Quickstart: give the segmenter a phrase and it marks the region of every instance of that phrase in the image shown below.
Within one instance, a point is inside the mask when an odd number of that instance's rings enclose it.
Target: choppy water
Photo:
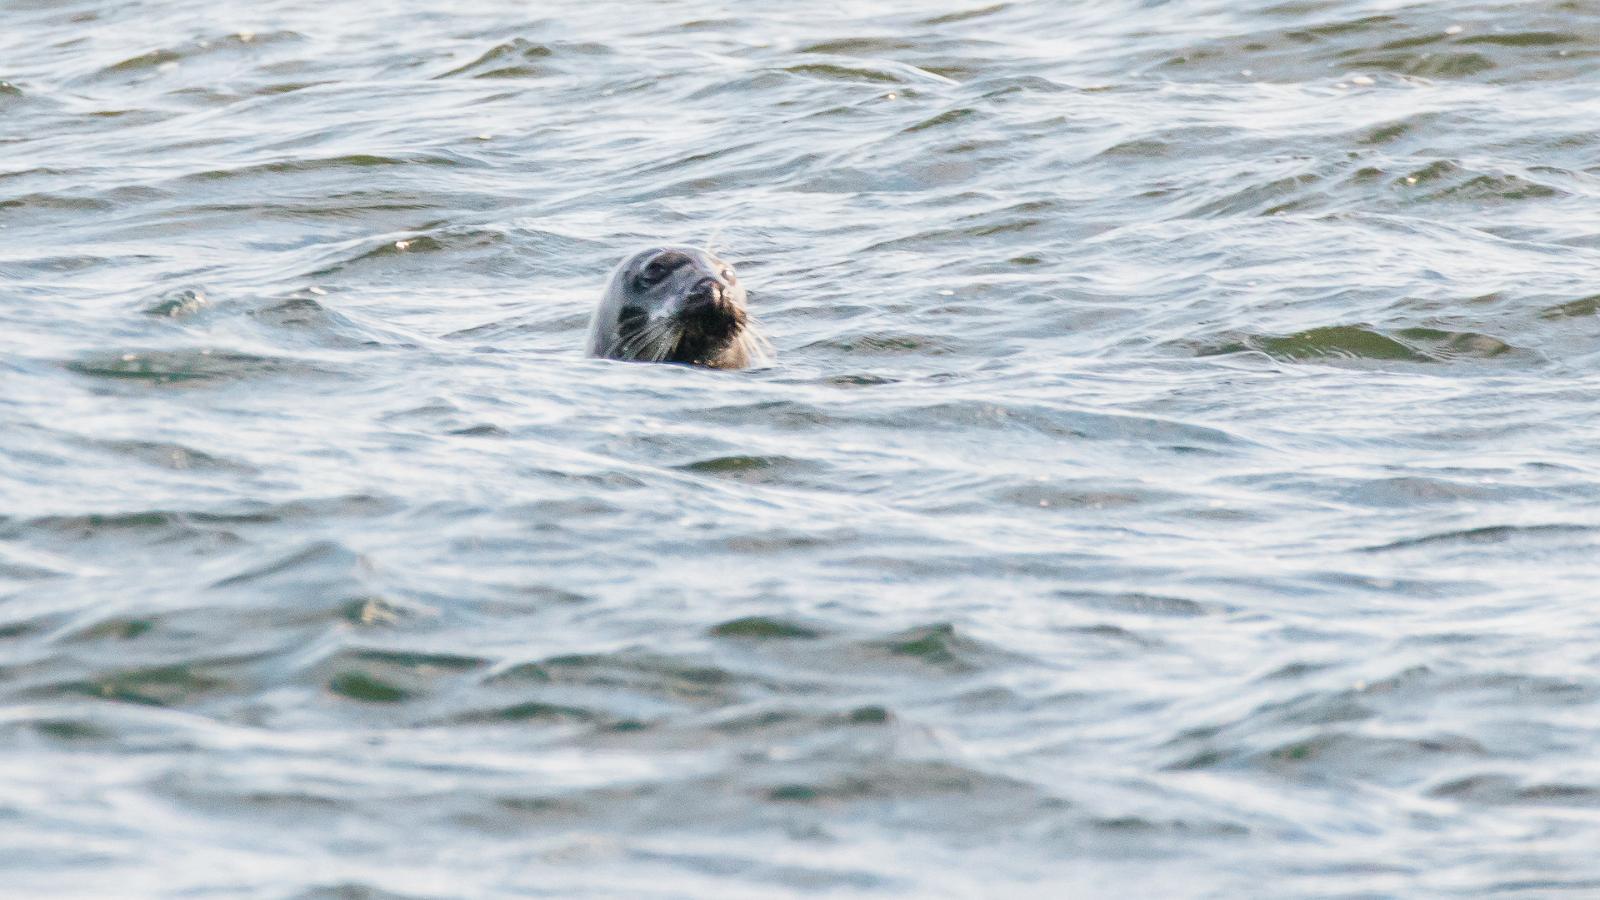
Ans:
[[[17,895],[298,897],[920,895],[1394,896],[1600,893],[1600,416],[1600,5],[1593,2],[934,2],[393,3],[0,0],[0,877]],[[774,368],[735,374],[580,359],[584,323],[611,264],[653,240],[712,241],[737,263],[781,356]]]

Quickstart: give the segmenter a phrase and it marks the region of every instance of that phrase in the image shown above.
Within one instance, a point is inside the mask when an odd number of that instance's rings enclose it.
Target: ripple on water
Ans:
[[[350,154],[318,158],[300,158],[255,164],[236,168],[207,170],[184,175],[185,180],[203,182],[224,182],[238,180],[271,180],[281,176],[320,173],[336,174],[340,172],[419,167],[453,168],[471,164],[469,158],[459,154],[433,153],[429,154],[402,155]]]
[[[602,43],[535,42],[519,37],[492,47],[470,62],[440,74],[437,78],[511,79],[538,78],[562,72],[562,60],[571,57],[606,57],[612,54],[612,48]]]
[[[1574,537],[1588,539],[1576,541],[1578,545],[1592,544],[1597,531],[1593,527],[1571,524],[1547,524],[1522,526],[1500,525],[1449,531],[1395,541],[1363,548],[1367,552],[1377,553],[1424,548],[1440,545],[1538,545],[1547,540],[1560,544],[1573,544],[1561,538]]]
[[[1382,14],[1329,21],[1309,27],[1265,30],[1194,43],[1157,63],[1156,70],[1176,78],[1236,80],[1247,79],[1293,82],[1352,73],[1387,73],[1427,79],[1502,81],[1572,76],[1574,66],[1600,48],[1600,28],[1563,12],[1560,4],[1540,3],[1519,8],[1518,27],[1468,25],[1475,16],[1462,9],[1420,6]]]
[[[1406,191],[1417,202],[1464,202],[1477,204],[1551,199],[1569,196],[1566,190],[1537,181],[1531,168],[1522,172],[1492,172],[1476,171],[1454,160],[1436,160],[1397,177],[1390,183],[1393,188]]]
[[[121,703],[171,708],[194,707],[223,696],[239,694],[246,687],[241,670],[258,661],[259,657],[231,658],[219,658],[142,666],[117,667],[95,671],[86,678],[42,685],[22,691],[23,695],[35,700],[57,700],[77,696]]]
[[[1320,327],[1285,335],[1246,335],[1201,345],[1196,349],[1199,355],[1218,355],[1255,350],[1285,362],[1360,363],[1382,362],[1443,363],[1459,360],[1492,360],[1508,356],[1524,365],[1542,359],[1539,354],[1515,347],[1492,335],[1424,327],[1399,328],[1389,331],[1364,325],[1339,325]]]
[[[327,364],[304,359],[207,348],[129,351],[120,353],[90,355],[65,363],[65,368],[77,374],[101,380],[155,386],[163,385],[190,386],[271,378],[297,378],[326,377],[338,374],[338,369]]]
[[[167,71],[184,62],[197,60],[210,56],[241,52],[252,54],[279,44],[291,44],[306,41],[305,35],[292,31],[281,30],[261,33],[243,32],[210,36],[193,41],[148,51],[103,67],[86,80],[91,81],[123,80],[128,77]]]
[[[952,624],[942,622],[914,627],[879,638],[853,641],[845,652],[856,659],[858,666],[877,668],[886,671],[924,671],[956,676],[1001,668],[1022,661],[1023,657],[962,633]]]
[[[332,696],[363,704],[388,705],[406,703],[413,706],[456,683],[464,683],[469,674],[490,664],[488,659],[444,653],[428,653],[371,648],[344,648],[317,662],[313,676]]]
[[[1057,595],[1065,600],[1094,609],[1148,616],[1190,618],[1226,611],[1215,604],[1201,602],[1181,597],[1139,593],[1088,592],[1083,591],[1060,591]]]
[[[621,651],[603,654],[563,654],[499,669],[485,680],[491,686],[538,686],[541,691],[553,691],[562,695],[591,697],[620,713],[627,710],[666,712],[662,704],[698,707],[718,706],[737,698],[746,685],[745,680],[726,669],[683,658],[667,657],[641,651]]]
[[[237,475],[257,474],[261,469],[244,461],[202,451],[190,446],[169,442],[138,440],[96,440],[87,442],[101,448],[121,460],[130,460],[160,468],[184,471],[213,472]]]
[[[363,313],[338,309],[323,290],[315,289],[287,297],[260,301],[243,311],[251,321],[266,328],[279,344],[293,344],[311,348],[342,350],[351,350],[381,346],[410,349],[416,346],[415,338],[395,328],[375,322]]]
[[[1600,808],[1600,785],[1568,782],[1530,782],[1510,775],[1498,774],[1481,774],[1450,780],[1429,789],[1428,796],[1478,806],[1546,806],[1582,809]]]

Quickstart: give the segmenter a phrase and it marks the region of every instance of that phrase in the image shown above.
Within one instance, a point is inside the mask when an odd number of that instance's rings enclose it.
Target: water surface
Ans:
[[[574,896],[1579,896],[1600,890],[1600,588],[1600,417],[1600,7],[1592,2],[748,2],[380,4],[0,0],[0,867],[7,889],[34,896],[335,897]],[[737,264],[781,356],[772,368],[734,374],[581,359],[586,317],[616,259],[652,240],[710,242]]]

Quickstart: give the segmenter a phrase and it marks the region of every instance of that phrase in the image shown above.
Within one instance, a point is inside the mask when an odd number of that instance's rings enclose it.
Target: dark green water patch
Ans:
[[[440,682],[464,675],[488,665],[488,660],[470,656],[372,648],[344,649],[325,662],[324,666],[335,671],[327,685],[333,694],[369,703],[399,703],[432,691]]]
[[[1583,38],[1574,34],[1550,31],[1524,31],[1506,33],[1476,34],[1461,38],[1456,42],[1465,45],[1482,44],[1511,47],[1543,47],[1556,46],[1581,42]]]
[[[962,634],[950,623],[937,623],[909,629],[881,639],[864,642],[859,647],[887,662],[911,663],[950,674],[962,674],[980,671],[1008,661],[1008,654]]]
[[[69,719],[46,719],[30,723],[32,729],[42,736],[65,743],[104,742],[114,737],[115,733],[91,722]]]
[[[728,621],[710,628],[710,634],[715,637],[737,638],[751,640],[778,640],[813,639],[821,636],[820,632],[805,626],[780,619],[761,616],[753,616]]]
[[[413,696],[413,692],[391,682],[366,673],[357,671],[341,673],[333,677],[328,684],[328,689],[334,694],[364,703],[396,703],[409,699]]]
[[[783,69],[787,73],[824,80],[861,81],[885,84],[900,84],[906,81],[904,77],[894,73],[872,68],[839,64],[816,63],[790,66]]]
[[[760,682],[719,666],[705,665],[690,660],[624,651],[610,654],[568,654],[549,657],[536,662],[522,663],[490,676],[484,683],[491,685],[546,684],[607,691],[618,697],[634,696],[697,704],[726,702],[739,695],[744,688],[757,686]]]
[[[1137,816],[1123,816],[1111,818],[1100,818],[1091,820],[1091,826],[1114,834],[1127,833],[1145,835],[1170,835],[1180,838],[1208,837],[1213,838],[1233,838],[1247,836],[1252,832],[1247,826],[1230,822],[1194,822],[1186,820],[1160,820]]]
[[[67,640],[77,642],[108,640],[125,641],[132,640],[142,637],[156,627],[156,622],[150,619],[136,618],[114,618],[99,622],[81,629],[68,636]]]
[[[1341,55],[1344,64],[1355,70],[1377,70],[1410,76],[1443,79],[1462,79],[1492,71],[1497,67],[1495,61],[1484,54],[1464,51],[1377,53],[1355,51]]]
[[[1408,192],[1414,201],[1514,202],[1545,199],[1565,196],[1566,192],[1553,186],[1536,181],[1525,175],[1508,172],[1483,172],[1470,169],[1453,160],[1437,160],[1392,181],[1394,187]]]
[[[1428,363],[1437,361],[1404,342],[1364,326],[1349,325],[1345,326],[1327,326],[1282,336],[1262,335],[1249,336],[1240,341],[1224,343],[1201,351],[1200,355],[1226,354],[1249,350],[1264,352],[1277,359],[1291,362],[1354,359]]]
[[[853,55],[862,56],[882,55],[900,51],[918,49],[919,43],[896,38],[884,37],[851,37],[811,43],[798,48],[795,52],[805,54]]]
[[[873,705],[860,707],[851,710],[845,717],[845,721],[853,725],[877,725],[889,723],[893,718],[893,714],[885,707]]]
[[[176,62],[183,58],[180,52],[168,49],[161,49],[152,51],[132,57],[102,69],[100,74],[107,75],[135,72],[158,68],[163,65]]]
[[[510,41],[496,45],[469,62],[435,77],[440,79],[464,77],[476,79],[535,79],[547,76],[559,71],[561,61],[568,58],[590,58],[605,57],[613,52],[609,46],[598,43],[537,42],[519,37]]]
[[[359,663],[369,663],[409,670],[425,674],[455,673],[472,671],[487,666],[488,662],[485,658],[452,654],[374,649],[360,649],[343,653],[340,657]]]
[[[1540,317],[1544,319],[1558,319],[1578,317],[1590,317],[1600,314],[1600,293],[1548,307],[1541,311]]]
[[[1510,354],[1528,354],[1494,336],[1472,332],[1456,332],[1432,328],[1415,327],[1398,330],[1397,335],[1412,346],[1421,348],[1429,357],[1440,360],[1463,359],[1493,359]]]
[[[791,482],[796,479],[819,471],[822,467],[813,462],[781,456],[730,455],[708,458],[674,466],[676,470],[747,484],[769,484]]]
[[[1013,4],[1009,3],[999,3],[992,5],[935,16],[924,20],[922,24],[932,26],[953,24],[991,16],[1005,11],[1011,8]]]
[[[684,464],[675,468],[685,471],[722,475],[741,475],[754,471],[766,470],[783,465],[787,460],[780,457],[728,456],[708,459]]]
[[[156,706],[181,706],[234,686],[229,681],[206,673],[199,667],[185,663],[123,670],[101,675],[89,680],[70,683],[61,687],[64,692],[134,704]]]
[[[530,700],[484,710],[471,710],[451,717],[450,722],[457,724],[581,723],[585,724],[607,721],[607,717],[593,710],[579,706]]]
[[[911,134],[938,128],[942,126],[955,124],[979,115],[978,110],[967,108],[958,108],[944,112],[904,129],[903,133]]]

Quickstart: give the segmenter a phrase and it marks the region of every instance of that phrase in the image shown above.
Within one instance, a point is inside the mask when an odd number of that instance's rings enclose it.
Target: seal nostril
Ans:
[[[688,299],[703,302],[713,302],[720,301],[723,296],[723,287],[717,280],[707,277],[699,280],[690,290],[687,295]]]

